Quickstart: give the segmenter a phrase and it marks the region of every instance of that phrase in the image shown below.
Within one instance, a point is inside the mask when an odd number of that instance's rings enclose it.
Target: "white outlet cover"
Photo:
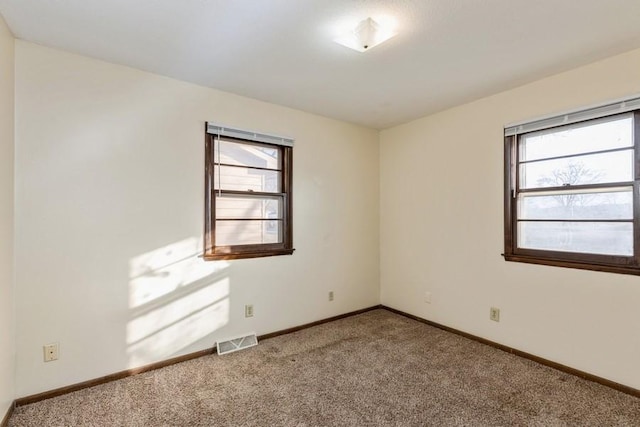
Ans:
[[[245,316],[246,318],[253,317],[254,315],[254,310],[253,305],[245,305]]]
[[[48,362],[58,360],[59,356],[59,347],[58,343],[50,343],[52,344],[47,344],[43,346],[44,358],[44,362]]]

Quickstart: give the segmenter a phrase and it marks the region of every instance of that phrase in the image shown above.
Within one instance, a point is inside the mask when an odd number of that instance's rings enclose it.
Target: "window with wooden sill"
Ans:
[[[239,259],[293,254],[292,234],[292,158],[293,140],[286,138],[234,129],[207,123],[205,150],[205,224],[204,260]]]

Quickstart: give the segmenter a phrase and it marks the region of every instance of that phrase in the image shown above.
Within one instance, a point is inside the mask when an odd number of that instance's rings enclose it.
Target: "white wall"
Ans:
[[[14,38],[0,14],[0,350],[0,420],[2,419],[15,397],[15,346],[14,297],[14,258],[13,254],[14,182],[13,174],[14,166]]]
[[[640,92],[640,50],[636,50],[381,132],[381,164],[381,299],[383,304],[636,388],[640,388],[640,332],[640,278],[632,276],[505,262],[500,255],[503,250],[503,126],[508,123],[592,104]],[[489,309],[492,305],[501,309],[501,323],[489,321]],[[425,291],[432,291],[432,304],[424,303]]]
[[[24,42],[16,41],[16,192],[17,396],[24,396],[213,346],[214,340],[252,331],[262,334],[379,304],[378,135],[376,131]],[[204,123],[208,120],[232,126],[294,137],[294,255],[206,264],[197,257],[201,247],[203,224]],[[42,344],[60,342],[60,360],[44,364],[42,360]],[[244,319],[244,304],[254,303],[255,318]],[[335,302],[327,302],[328,290],[335,291]]]
[[[16,222],[17,388],[13,394],[13,352],[0,352],[0,388],[3,407],[13,399],[209,347],[215,340],[249,331],[265,333],[377,304],[381,303],[640,389],[640,334],[640,288],[637,277],[513,263],[502,261],[502,128],[504,124],[640,92],[640,49],[381,132],[379,140],[375,131],[127,68],[19,41],[16,45]],[[211,263],[201,262],[204,124],[205,120],[294,137],[294,239],[297,250],[293,256]],[[12,166],[12,76],[5,78],[4,67],[0,87],[3,134],[2,145],[0,195],[0,231],[11,236]],[[11,243],[3,238],[0,270],[8,279],[2,281],[1,315],[0,345],[12,346],[11,294]],[[42,363],[42,344],[60,342],[60,361]],[[3,67],[13,61],[13,40],[5,30],[0,47]],[[501,308],[501,323],[488,321],[489,306]],[[243,305],[255,304],[255,318],[243,319]],[[423,303],[424,291],[432,292],[432,304]],[[327,291],[336,291],[336,301],[327,302]]]

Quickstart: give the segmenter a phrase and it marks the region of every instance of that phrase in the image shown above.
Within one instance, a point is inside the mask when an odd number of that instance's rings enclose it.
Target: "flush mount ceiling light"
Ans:
[[[390,29],[384,28],[378,23],[371,18],[367,18],[359,23],[356,28],[344,35],[334,39],[335,42],[342,45],[360,52],[364,52],[380,44],[396,35],[398,33]]]

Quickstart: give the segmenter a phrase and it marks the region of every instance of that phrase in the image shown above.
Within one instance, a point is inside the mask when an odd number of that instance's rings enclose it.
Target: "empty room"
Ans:
[[[640,420],[640,4],[638,0],[143,0],[0,0],[0,427],[11,426],[639,426]]]

